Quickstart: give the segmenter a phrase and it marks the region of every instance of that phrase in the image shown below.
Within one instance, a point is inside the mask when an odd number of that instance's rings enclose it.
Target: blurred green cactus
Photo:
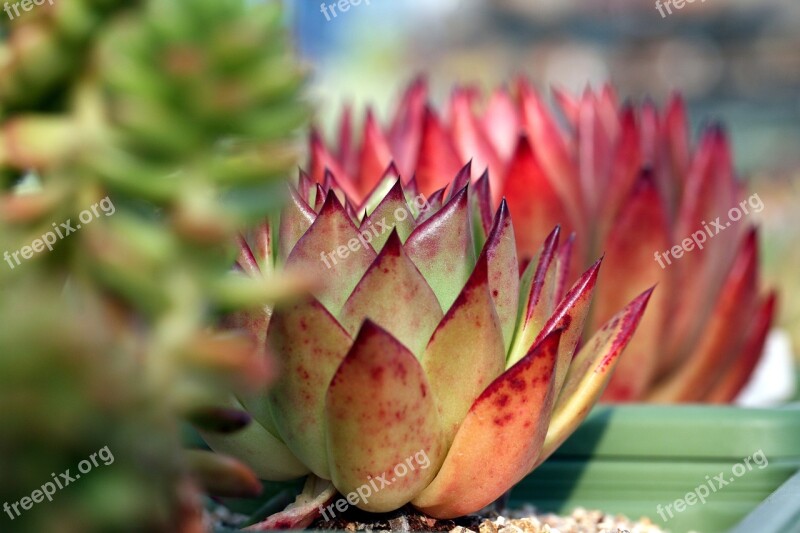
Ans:
[[[255,279],[228,275],[236,257],[235,236],[249,222],[260,219],[279,205],[283,179],[296,164],[308,111],[302,95],[304,72],[291,53],[278,1],[252,5],[244,0],[73,0],[37,6],[0,27],[0,254],[7,253],[0,264],[0,406],[3,496],[12,503],[50,480],[50,472],[67,470],[107,444],[118,460],[59,493],[59,502],[35,507],[11,523],[14,531],[202,531],[194,491],[195,484],[212,484],[222,493],[258,491],[256,479],[236,462],[201,452],[180,454],[177,419],[182,415],[210,430],[233,430],[247,423],[248,416],[208,407],[234,390],[265,386],[273,373],[267,357],[247,332],[220,331],[220,317],[234,310],[257,308],[293,292],[298,284],[269,276]]]

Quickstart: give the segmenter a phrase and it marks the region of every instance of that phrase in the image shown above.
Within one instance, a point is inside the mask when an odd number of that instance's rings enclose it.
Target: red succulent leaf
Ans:
[[[426,106],[423,119],[422,138],[416,168],[416,176],[419,187],[422,193],[427,194],[437,189],[443,180],[455,175],[462,166],[462,161],[456,151],[451,138],[447,133],[436,114],[431,108]]]
[[[609,379],[620,356],[634,332],[644,312],[653,289],[651,288],[637,297],[592,336],[580,350],[570,365],[566,378],[558,396],[541,455],[537,462],[537,466],[546,460],[580,424],[585,418],[600,396]]]
[[[448,202],[457,193],[470,184],[472,172],[472,160],[470,159],[458,172],[452,182],[447,197]]]
[[[574,224],[560,196],[551,183],[532,148],[528,138],[523,136],[519,140],[515,153],[507,170],[503,191],[503,196],[507,201],[511,212],[519,227],[525,227],[526,231],[516,233],[517,245],[520,255],[533,255],[538,249],[541,243],[557,224],[569,232],[573,230]],[[531,202],[529,196],[533,190],[537,192],[537,202]]]
[[[552,185],[557,191],[568,212],[577,224],[582,226],[585,204],[577,172],[569,153],[562,133],[536,91],[524,80],[520,80],[519,86],[522,109],[523,125],[529,136],[531,144],[536,147],[536,152],[545,175]]]
[[[475,256],[471,222],[469,214],[467,188],[460,191],[437,212],[418,225],[406,242],[405,247],[409,256],[428,282],[439,300],[442,309],[449,309],[466,282],[475,264]],[[460,258],[456,262],[453,258]]]
[[[415,356],[390,334],[367,319],[361,328],[351,349],[337,370],[328,390],[326,405],[328,449],[331,458],[332,480],[341,493],[354,492],[371,480],[383,478],[387,482],[366,501],[360,502],[359,507],[370,512],[382,512],[396,509],[408,502],[428,485],[438,470],[446,452],[435,400],[423,370]],[[407,468],[406,460],[422,452],[428,460],[428,468]],[[397,473],[396,465],[403,465],[406,472],[402,477]]]
[[[388,331],[416,355],[421,357],[430,338],[443,316],[442,310],[434,293],[423,276],[406,253],[396,231],[392,231],[388,240],[378,256],[360,280],[345,304],[339,317],[340,322],[350,334],[354,335],[362,326],[363,321],[368,318]]]
[[[414,218],[406,199],[400,179],[398,178],[393,186],[369,216],[365,218],[360,227],[361,234],[370,240],[370,244],[376,251],[380,251],[390,235],[392,230],[396,229],[402,242],[406,240],[416,226]]]
[[[470,98],[466,91],[456,89],[453,94],[450,101],[450,111],[451,133],[461,161],[472,161],[477,170],[488,169],[490,178],[494,180],[492,187],[500,191],[500,181],[502,174],[502,170],[504,166],[473,111]]]
[[[391,150],[395,157],[395,161],[403,176],[413,176],[418,160],[418,155],[422,141],[423,118],[427,99],[427,83],[421,76],[411,84],[401,99],[400,103],[389,131],[389,139]]]
[[[417,220],[418,226],[436,214],[441,211],[442,206],[444,202],[444,195],[446,187],[437,190],[428,197],[426,201],[426,209],[421,213]]]
[[[498,155],[504,160],[510,158],[515,148],[520,128],[520,121],[516,106],[506,89],[497,89],[491,95],[482,118],[483,128]],[[494,191],[499,193],[500,187],[495,187]],[[495,203],[501,198],[494,198]]]
[[[638,175],[642,172],[640,138],[640,132],[636,123],[635,112],[631,106],[626,106],[621,113],[620,132],[610,165],[609,185],[603,194],[603,208],[599,214],[602,234],[608,233],[630,193]]]
[[[279,258],[281,262],[285,261],[296,244],[311,226],[318,215],[301,197],[296,190],[290,189],[289,201],[285,205],[281,218],[279,227],[278,246]]]
[[[501,202],[496,214],[493,226],[479,260],[484,257],[488,264],[489,287],[492,300],[501,324],[504,343],[504,354],[509,352],[517,322],[520,286],[518,271],[518,259],[516,253],[513,224],[505,202]]]
[[[654,252],[660,254],[670,246],[668,213],[649,171],[644,171],[605,242],[605,272],[602,282],[598,286],[590,329],[591,332],[604,323],[637,294],[657,282],[659,288],[648,304],[648,309],[627,349],[627,355],[621,360],[605,393],[605,398],[617,401],[631,401],[642,397],[650,387],[656,376],[659,351],[665,341],[662,337],[665,324],[671,315],[672,273],[667,270],[668,266],[660,257],[654,258]]]
[[[546,336],[557,329],[562,330],[555,380],[556,390],[560,392],[577,347],[580,342],[586,320],[591,305],[598,274],[602,259],[600,259],[578,279],[559,304],[537,336],[534,344],[538,343]]]
[[[319,133],[315,130],[311,132],[310,147],[310,175],[313,181],[321,184],[325,179],[326,171],[330,171],[335,175],[340,177],[347,188],[353,182],[342,165],[327,149]],[[350,188],[345,190],[348,196],[352,195],[356,192]]]
[[[576,148],[578,160],[579,179],[585,206],[592,218],[600,205],[601,193],[608,187],[608,169],[610,165],[610,141],[601,120],[600,110],[594,95],[591,90],[587,88],[582,97],[580,103],[576,134],[579,141]]]
[[[562,88],[558,88],[554,87],[552,90],[554,98],[559,108],[569,124],[574,128],[577,128],[579,113],[579,100],[575,98],[567,91]]]
[[[364,246],[360,240],[359,232],[332,191],[328,195],[315,221],[297,243],[290,253],[286,262],[287,271],[295,272],[317,282],[316,298],[333,314],[337,314],[352,291],[376,256],[374,250],[368,245]]]
[[[760,358],[766,339],[777,309],[776,303],[777,299],[776,293],[772,292],[760,302],[757,308],[755,318],[747,328],[744,341],[739,352],[703,400],[710,403],[730,403],[735,399],[747,383]]]
[[[333,376],[351,346],[352,339],[323,305],[312,297],[275,310],[270,322],[268,333],[271,348],[283,371],[282,376],[271,389],[269,398],[273,420],[281,438],[314,474],[329,480],[330,470],[325,441],[325,394]]]
[[[368,109],[365,120],[362,145],[359,155],[359,162],[357,180],[359,197],[363,197],[369,190],[370,186],[384,176],[388,165],[392,162],[392,153],[387,140],[375,120],[371,109]]]
[[[685,184],[684,180],[688,173],[691,157],[691,153],[688,120],[686,114],[685,104],[681,95],[675,92],[671,97],[667,105],[665,120],[665,134],[668,144],[668,153],[669,167],[678,198],[682,197]]]
[[[490,291],[489,268],[486,255],[482,255],[467,283],[432,335],[422,360],[425,371],[435,396],[448,446],[475,398],[505,369],[505,352],[500,321],[494,307]],[[453,386],[453,376],[459,375],[465,368],[470,368],[470,379],[461,381],[458,386]]]
[[[488,236],[493,224],[492,205],[490,184],[488,175],[488,171],[484,171],[480,178],[476,181],[471,190],[473,203],[472,208],[473,212],[478,219],[484,236]],[[506,205],[506,209],[508,208],[503,198],[500,205]]]
[[[741,248],[732,268],[725,280],[722,292],[714,307],[704,334],[687,359],[651,393],[650,400],[657,402],[684,402],[699,401],[708,393],[711,386],[708,377],[717,368],[724,368],[731,352],[740,344],[745,328],[752,320],[751,309],[755,302],[757,287],[757,239],[755,230],[751,229]]]
[[[472,512],[493,502],[520,480],[532,469],[539,456],[550,419],[554,400],[554,369],[561,332],[555,331],[536,346],[521,360],[491,383],[473,403],[458,432],[441,469],[433,482],[411,503],[424,512],[437,518],[453,518]]]

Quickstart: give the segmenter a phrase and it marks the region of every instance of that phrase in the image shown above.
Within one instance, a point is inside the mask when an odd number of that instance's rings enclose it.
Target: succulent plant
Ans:
[[[170,519],[179,486],[192,494],[197,481],[221,494],[256,494],[262,486],[241,464],[207,451],[184,452],[177,446],[181,416],[208,430],[237,430],[250,419],[232,410],[208,408],[232,390],[266,387],[274,370],[250,336],[219,329],[220,316],[232,311],[264,305],[298,288],[285,278],[233,279],[228,273],[237,251],[235,239],[239,226],[270,213],[279,203],[284,180],[298,160],[307,110],[303,95],[304,72],[291,51],[279,1],[249,3],[245,0],[79,0],[43,5],[7,23],[0,33],[0,235],[5,252],[28,248],[62,223],[70,225],[70,233],[53,235],[52,250],[40,249],[21,264],[5,258],[0,276],[5,304],[6,287],[16,287],[14,304],[28,300],[37,308],[15,317],[10,298],[0,314],[22,324],[13,331],[0,331],[0,351],[31,365],[23,371],[4,373],[2,392],[24,397],[36,388],[57,387],[41,394],[41,405],[64,403],[65,418],[47,417],[38,402],[20,406],[1,444],[28,463],[56,464],[88,449],[105,436],[118,443],[123,465],[89,485],[77,508],[60,519],[40,509],[33,531],[199,531],[202,525],[195,515],[187,525]],[[3,489],[24,497],[29,479],[15,470]],[[64,367],[70,370],[48,381],[45,371]],[[117,498],[107,509],[103,496]],[[43,297],[34,289],[48,285]],[[194,513],[198,498],[189,498]]]
[[[706,128],[696,146],[690,142],[685,106],[680,96],[674,96],[662,113],[650,101],[637,108],[632,105],[619,106],[614,90],[607,85],[597,92],[588,89],[579,99],[559,90],[554,93],[563,117],[551,113],[540,95],[523,79],[518,83],[516,95],[499,88],[484,102],[476,90],[461,88],[454,90],[442,119],[428,103],[426,83],[418,79],[405,93],[389,126],[383,129],[368,109],[359,144],[354,141],[353,122],[349,110],[343,115],[336,148],[328,148],[319,134],[311,134],[310,176],[317,182],[324,182],[326,169],[337,175],[339,187],[358,201],[379,182],[392,161],[403,175],[415,175],[417,188],[428,195],[446,184],[442,179],[470,160],[474,179],[487,168],[489,178],[480,178],[479,187],[490,187],[493,205],[505,197],[517,223],[516,241],[522,257],[532,255],[555,223],[576,234],[573,274],[604,252],[609,273],[597,287],[598,299],[589,317],[590,330],[608,319],[624,301],[656,282],[659,287],[637,333],[603,397],[609,401],[702,402],[731,402],[746,383],[760,356],[775,310],[775,294],[759,294],[758,235],[751,222],[728,220],[729,210],[739,209],[738,216],[764,207],[757,195],[745,199],[742,186],[735,178],[729,144],[720,126]]]
[[[0,270],[0,402],[0,468],[3,473],[0,495],[2,530],[23,533],[54,531],[69,533],[99,533],[111,531],[150,531],[156,533],[198,533],[205,531],[198,505],[200,497],[181,454],[175,418],[162,403],[169,396],[155,389],[146,369],[129,351],[130,346],[115,335],[114,319],[97,299],[81,296],[78,304],[75,291],[65,299],[63,285],[34,273],[35,264],[12,274],[6,267]],[[93,453],[95,463],[88,463]]]
[[[333,175],[320,187],[302,177],[279,221],[243,239],[238,265],[243,275],[258,276],[279,267],[317,280],[314,295],[250,318],[251,326],[266,332],[267,343],[283,370],[270,392],[234,401],[252,414],[257,424],[228,437],[204,433],[211,448],[244,459],[263,479],[285,479],[307,474],[330,481],[341,494],[353,493],[373,479],[387,482],[355,505],[376,512],[395,510],[408,502],[434,517],[453,517],[476,511],[498,498],[552,453],[583,419],[598,398],[643,312],[651,290],[635,298],[579,346],[599,271],[599,260],[569,288],[566,279],[572,240],[559,246],[560,228],[550,231],[537,257],[520,274],[511,214],[503,201],[492,218],[482,218],[490,206],[484,189],[467,187],[466,168],[458,175],[447,198],[440,193],[426,198],[418,193],[413,180],[404,187],[398,176],[390,174],[360,205],[341,195]],[[409,458],[422,453],[430,466],[415,468]]]

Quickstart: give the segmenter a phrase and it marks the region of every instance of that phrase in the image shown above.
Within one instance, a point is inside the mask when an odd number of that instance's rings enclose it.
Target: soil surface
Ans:
[[[408,506],[394,512],[382,514],[367,513],[353,507],[328,519],[320,518],[310,525],[308,529],[327,530],[382,532],[386,531],[417,532],[430,531],[435,532],[474,533],[665,533],[662,529],[654,525],[647,519],[634,521],[622,516],[607,515],[599,511],[589,511],[577,508],[570,516],[561,516],[550,514],[536,514],[533,508],[504,512],[500,514],[492,512],[479,515],[470,515],[452,520],[439,520],[427,517]]]

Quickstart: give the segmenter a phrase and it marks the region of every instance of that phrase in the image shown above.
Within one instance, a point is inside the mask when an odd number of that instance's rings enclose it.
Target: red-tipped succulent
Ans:
[[[572,275],[605,252],[608,273],[597,287],[598,297],[588,320],[591,329],[606,321],[622,304],[648,286],[659,284],[639,329],[604,395],[605,401],[730,402],[742,390],[759,359],[775,310],[775,295],[759,293],[757,232],[746,216],[765,207],[757,195],[747,198],[735,177],[727,137],[718,125],[706,129],[695,146],[689,139],[685,107],[679,95],[672,98],[662,113],[653,104],[619,106],[614,90],[607,86],[598,92],[587,90],[579,99],[558,91],[554,92],[560,113],[552,113],[531,85],[521,79],[514,92],[498,89],[487,100],[471,89],[455,89],[442,115],[429,106],[425,82],[414,82],[402,98],[390,126],[381,128],[369,110],[356,144],[349,110],[345,114],[335,149],[326,147],[319,135],[312,135],[310,150],[311,179],[322,182],[327,168],[339,178],[335,186],[358,200],[376,187],[387,187],[385,172],[390,163],[404,176],[414,176],[413,187],[436,198],[447,177],[471,160],[472,165],[462,183],[472,182],[486,204],[496,205],[504,197],[517,225],[516,240],[521,257],[531,256],[555,224],[576,235]],[[482,225],[488,225],[489,205],[482,205]]]
[[[314,295],[248,321],[249,326],[266,333],[267,342],[283,370],[273,389],[256,398],[239,398],[234,404],[253,414],[251,426],[234,435],[204,434],[213,449],[244,459],[264,479],[286,479],[310,473],[313,479],[328,480],[341,494],[371,493],[353,503],[366,511],[390,511],[409,503],[435,517],[453,517],[475,512],[501,496],[552,453],[579,424],[601,394],[621,353],[639,322],[652,290],[644,290],[581,343],[601,261],[597,261],[571,285],[566,284],[573,240],[559,246],[559,229],[551,230],[535,259],[520,274],[514,227],[504,201],[491,217],[487,199],[466,183],[466,169],[460,173],[446,198],[441,192],[426,197],[394,176],[359,202],[343,195],[332,174],[319,186],[302,177],[274,233],[268,225],[241,241],[240,271],[255,276],[278,267],[317,280]],[[301,526],[315,506],[308,501],[258,526]]]

